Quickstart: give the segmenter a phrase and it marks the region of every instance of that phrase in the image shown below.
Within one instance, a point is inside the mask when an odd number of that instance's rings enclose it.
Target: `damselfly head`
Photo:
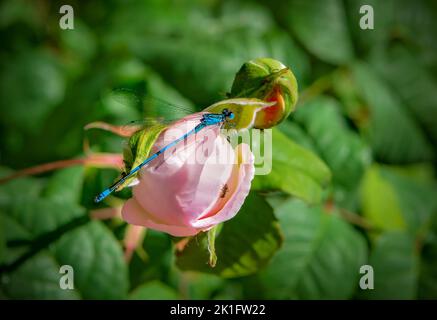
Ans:
[[[223,108],[222,113],[225,117],[226,118],[230,120],[232,120],[236,117],[235,116],[233,112],[228,110],[229,109],[224,109]]]

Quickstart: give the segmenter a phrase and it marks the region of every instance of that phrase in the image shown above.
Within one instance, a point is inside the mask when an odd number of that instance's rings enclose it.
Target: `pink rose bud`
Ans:
[[[192,236],[202,231],[206,231],[218,224],[232,218],[237,214],[250,190],[251,182],[254,176],[254,157],[248,145],[240,144],[234,149],[225,137],[220,134],[220,127],[208,127],[189,137],[161,155],[140,171],[138,182],[133,188],[133,197],[126,202],[122,209],[122,217],[130,224],[138,225],[168,233],[174,236]],[[199,114],[195,114],[178,121],[162,132],[154,144],[152,152],[157,151],[175,139],[180,137],[198,124]]]

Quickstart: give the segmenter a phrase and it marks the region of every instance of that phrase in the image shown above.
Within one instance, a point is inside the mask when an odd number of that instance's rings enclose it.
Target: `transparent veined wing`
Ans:
[[[124,137],[129,137],[138,131],[143,130],[156,125],[162,125],[160,124],[168,125],[180,119],[171,120],[162,118],[157,118],[149,117],[138,120],[132,120],[125,124],[121,125],[115,125],[101,121],[98,121],[87,124],[84,128],[86,130],[95,129],[99,129],[111,132],[119,136]],[[199,114],[190,118],[191,121],[200,121],[203,115]]]
[[[186,105],[177,105],[168,101],[164,98],[153,96],[144,90],[136,90],[124,87],[122,88],[115,88],[105,95],[106,102],[111,104],[121,109],[132,108],[138,111],[140,115],[146,118],[162,118],[168,120],[175,120],[198,111],[188,100],[185,101]],[[171,95],[169,95],[168,99],[171,99]]]
[[[108,131],[122,137],[130,137],[135,133],[148,127],[159,124],[165,124],[171,121],[166,121],[155,118],[146,119],[131,121],[129,123],[121,125],[116,125],[101,121],[98,121],[87,124],[84,128],[86,130],[94,129],[98,129]]]
[[[85,130],[92,129],[100,129],[112,132],[120,136],[128,137],[138,131],[157,124],[168,124],[179,119],[184,117],[197,111],[187,99],[187,106],[175,105],[164,100],[146,93],[146,90],[141,90],[123,87],[119,87],[111,90],[102,96],[102,103],[112,111],[121,115],[118,117],[119,123],[108,123],[99,121],[91,123],[85,126]],[[132,119],[132,116],[134,120],[125,121],[120,123],[120,119]],[[134,117],[129,110],[136,110]],[[199,121],[201,116],[199,114]]]

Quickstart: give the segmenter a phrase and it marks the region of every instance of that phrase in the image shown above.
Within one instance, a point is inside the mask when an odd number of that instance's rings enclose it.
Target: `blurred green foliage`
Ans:
[[[0,133],[1,176],[34,164],[82,156],[85,135],[93,151],[122,152],[122,139],[100,132],[83,133],[83,125],[98,120],[121,125],[150,113],[153,107],[131,99],[123,105],[112,98],[115,89],[126,88],[197,111],[224,98],[238,69],[245,62],[258,57],[272,57],[292,68],[298,80],[300,95],[297,111],[273,131],[273,171],[269,176],[256,176],[252,191],[238,216],[223,225],[216,238],[217,267],[209,268],[206,238],[201,234],[175,255],[175,238],[149,229],[139,251],[135,252],[129,264],[124,261],[122,242],[126,226],[121,220],[90,221],[89,211],[96,208],[91,199],[117,176],[115,171],[76,167],[34,177],[25,177],[0,185],[0,298],[109,299],[222,299],[245,298],[338,299],[437,299],[437,193],[435,172],[437,135],[437,40],[437,6],[434,1],[361,0],[193,1],[148,0],[128,1],[67,1],[74,9],[74,30],[59,29],[59,9],[66,1],[5,1],[0,4]],[[67,263],[75,268],[75,290],[59,289],[59,266]],[[374,6],[375,30],[359,29],[359,7],[365,3]],[[359,289],[360,267],[365,264],[374,266],[375,290]],[[165,114],[173,111],[160,109]]]

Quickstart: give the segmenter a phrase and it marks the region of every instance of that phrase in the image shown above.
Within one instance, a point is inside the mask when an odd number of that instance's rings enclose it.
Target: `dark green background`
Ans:
[[[244,62],[260,57],[274,57],[293,69],[298,81],[300,96],[297,111],[274,133],[273,170],[270,176],[256,178],[251,195],[237,217],[224,225],[217,239],[218,264],[215,269],[208,268],[203,236],[199,237],[184,252],[174,255],[173,240],[165,234],[149,230],[143,244],[144,252],[135,254],[130,264],[123,262],[121,241],[126,225],[118,219],[103,222],[87,220],[88,211],[97,207],[92,203],[93,197],[116,177],[114,170],[76,167],[34,177],[18,179],[0,186],[0,298],[24,298],[145,299],[164,298],[205,299],[213,298],[372,299],[437,299],[437,202],[435,167],[437,135],[437,7],[435,1],[377,0],[251,1],[9,1],[0,3],[0,148],[1,176],[29,166],[83,155],[83,142],[86,135],[93,151],[121,152],[122,140],[107,133],[82,131],[85,124],[99,120],[121,125],[139,118],[154,108],[132,98],[120,105],[113,97],[114,89],[126,87],[145,95],[197,110],[224,98],[237,71]],[[75,291],[59,290],[59,265],[70,264],[75,268]],[[365,263],[374,267],[375,290],[359,289],[359,269]],[[362,4],[374,5],[375,30],[361,30],[359,9]],[[74,7],[74,30],[61,30],[59,9],[65,3]],[[170,109],[155,106],[160,112],[169,113]],[[330,173],[317,156],[328,165]]]

